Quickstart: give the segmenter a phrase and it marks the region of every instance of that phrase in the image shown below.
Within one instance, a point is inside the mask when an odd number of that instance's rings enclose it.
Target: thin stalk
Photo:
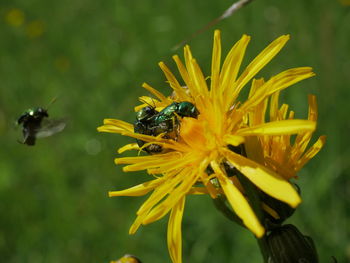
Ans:
[[[260,222],[265,223],[265,218],[261,205],[261,201],[258,194],[258,189],[243,175],[239,172],[238,171],[237,176],[240,182],[245,190],[245,193],[252,207]],[[264,263],[268,263],[269,254],[269,250],[267,244],[266,238],[266,234],[261,238],[257,238],[257,242],[259,246],[262,256],[264,260]]]
[[[257,238],[257,242],[259,246],[264,262],[264,263],[268,263],[269,255],[269,250],[267,245],[266,236],[265,234],[261,239]]]

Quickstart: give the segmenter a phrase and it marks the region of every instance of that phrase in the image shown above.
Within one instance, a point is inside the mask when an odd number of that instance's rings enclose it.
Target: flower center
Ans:
[[[211,131],[208,126],[207,122],[200,118],[200,115],[198,119],[186,117],[182,119],[180,129],[180,139],[181,139],[194,150],[203,153],[208,152],[212,152],[216,148],[218,144],[216,141],[216,137]]]
[[[204,130],[203,123],[197,119],[185,117],[186,118],[183,118],[181,122],[180,133],[180,137],[192,148],[201,151],[205,148],[206,140],[206,138],[204,134]]]

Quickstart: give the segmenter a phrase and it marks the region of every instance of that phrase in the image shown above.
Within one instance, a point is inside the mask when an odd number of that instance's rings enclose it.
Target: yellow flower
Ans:
[[[175,137],[167,138],[162,135],[150,136],[134,132],[133,124],[113,119],[104,119],[104,125],[98,128],[99,131],[117,133],[144,141],[146,146],[152,144],[159,144],[164,151],[162,153],[144,156],[118,158],[114,161],[118,164],[129,164],[122,169],[128,171],[147,170],[148,174],[155,175],[153,179],[125,190],[109,192],[109,196],[141,196],[153,191],[149,197],[137,212],[137,217],[130,229],[129,234],[135,233],[140,226],[154,222],[170,212],[168,227],[168,247],[172,262],[182,262],[181,253],[181,225],[186,195],[191,194],[207,193],[214,199],[220,193],[224,193],[236,214],[241,218],[244,225],[258,237],[262,237],[265,231],[247,200],[238,183],[227,176],[223,163],[233,166],[265,193],[294,207],[301,202],[299,195],[290,183],[277,173],[261,164],[229,149],[229,147],[245,144],[251,136],[276,135],[287,135],[314,131],[316,125],[314,120],[278,120],[253,126],[247,126],[247,117],[249,113],[254,112],[263,101],[274,93],[284,89],[304,79],[314,76],[311,68],[305,67],[289,69],[274,76],[256,88],[254,93],[243,104],[237,100],[241,90],[282,48],[289,39],[288,35],[281,36],[268,46],[238,75],[239,69],[251,37],[245,35],[231,48],[221,67],[221,46],[220,31],[215,31],[209,88],[201,69],[192,55],[189,46],[184,47],[185,65],[178,56],[173,56],[185,86],[182,86],[162,61],[159,64],[174,92],[169,98],[146,84],[142,85],[158,99],[141,96],[141,100],[160,110],[173,102],[187,101],[193,103],[200,113],[198,118],[178,117],[181,126]],[[119,149],[119,153],[133,149],[141,151],[135,142]],[[219,182],[220,188],[212,183],[214,178]],[[146,105],[142,105],[135,108],[137,111]],[[258,82],[254,80],[253,87]],[[203,187],[197,187],[200,182]]]
[[[22,26],[25,21],[25,15],[22,10],[15,8],[13,8],[6,12],[5,16],[5,20],[7,23],[8,24],[14,27],[18,27]]]
[[[127,254],[125,255],[121,258],[115,261],[110,261],[110,263],[140,263],[141,261],[134,256],[132,255]]]
[[[312,137],[313,131],[306,131],[298,133],[294,138],[289,134],[280,135],[278,132],[274,135],[269,135],[257,136],[259,142],[261,146],[257,146],[254,142],[256,138],[250,137],[252,143],[246,142],[246,148],[248,157],[272,169],[287,180],[297,177],[297,172],[311,159],[320,151],[324,144],[327,136],[320,136],[316,142],[306,151],[308,145]],[[288,111],[290,105],[284,104],[279,107],[279,92],[277,92],[270,97],[269,116],[270,122],[288,120],[294,120],[294,111]],[[265,118],[267,111],[268,100],[264,99],[256,108],[254,112],[249,113],[249,125],[254,127],[265,123]],[[309,106],[308,120],[317,122],[317,114],[318,116],[316,96],[310,94],[308,98]],[[250,91],[251,96],[256,89],[265,82],[262,79],[255,82],[255,86]]]

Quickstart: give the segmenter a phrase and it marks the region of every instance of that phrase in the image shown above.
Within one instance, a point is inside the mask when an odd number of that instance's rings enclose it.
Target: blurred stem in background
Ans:
[[[240,0],[235,2],[227,9],[226,9],[224,13],[220,16],[211,21],[207,24],[195,32],[190,36],[176,45],[172,48],[173,52],[195,37],[209,29],[221,21],[231,16],[232,15],[241,8],[255,0]]]

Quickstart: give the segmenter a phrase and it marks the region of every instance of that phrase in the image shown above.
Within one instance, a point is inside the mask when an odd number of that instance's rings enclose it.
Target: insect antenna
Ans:
[[[153,106],[151,107],[156,108],[156,105],[154,100],[151,96],[151,98],[153,105]],[[151,106],[151,105],[150,104],[150,106]]]
[[[142,98],[138,99],[143,103],[149,106],[154,109],[156,108],[156,105],[153,98],[151,98],[152,104],[154,105],[152,105],[144,99]]]

